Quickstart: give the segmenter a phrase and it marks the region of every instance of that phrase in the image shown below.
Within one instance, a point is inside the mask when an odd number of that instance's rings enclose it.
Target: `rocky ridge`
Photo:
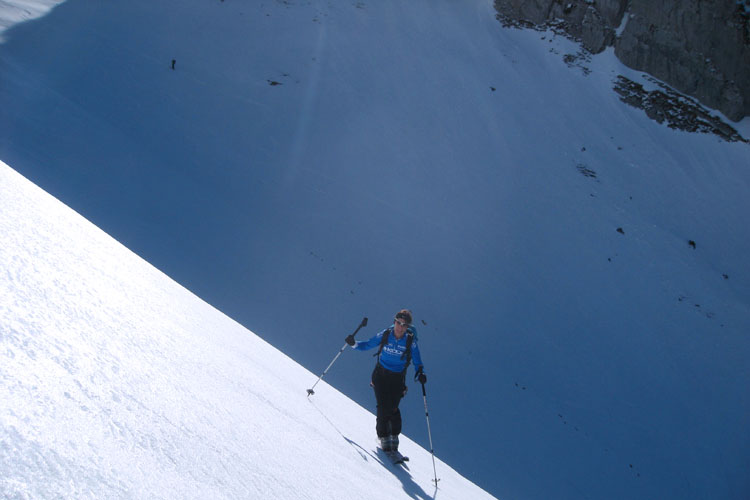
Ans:
[[[495,0],[495,7],[502,24],[523,27],[554,28],[579,41],[587,51],[596,54],[613,45],[615,54],[627,66],[647,73],[707,106],[720,111],[731,120],[738,121],[750,114],[750,0],[673,0],[669,2],[654,2],[646,0]]]

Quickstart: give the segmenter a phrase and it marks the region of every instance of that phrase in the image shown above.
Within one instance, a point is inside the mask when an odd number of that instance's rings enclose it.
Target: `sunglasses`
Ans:
[[[402,327],[408,327],[410,323],[404,322],[398,319],[394,319],[395,323],[401,326]]]

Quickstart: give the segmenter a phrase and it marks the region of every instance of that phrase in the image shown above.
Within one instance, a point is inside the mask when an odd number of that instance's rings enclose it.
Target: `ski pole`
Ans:
[[[344,351],[349,344],[344,344],[344,345],[337,354],[315,383],[311,388],[307,390],[308,397],[315,394],[314,392],[314,388],[326,374],[331,367],[338,358]],[[355,336],[358,331],[363,327],[367,325],[368,320],[365,316],[362,321],[352,335]]]
[[[439,480],[436,473],[435,460],[434,450],[432,441],[428,409],[426,396],[425,383],[421,383],[422,387],[423,396],[426,418],[431,455],[432,454],[433,469],[435,477],[433,481],[437,489],[437,483]]]

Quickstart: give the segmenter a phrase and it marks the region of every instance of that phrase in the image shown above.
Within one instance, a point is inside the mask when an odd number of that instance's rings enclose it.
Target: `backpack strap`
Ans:
[[[381,342],[377,351],[373,356],[374,357],[379,357],[382,351],[383,347],[387,344],[389,335],[392,329],[388,328],[383,331],[383,335],[381,339]]]

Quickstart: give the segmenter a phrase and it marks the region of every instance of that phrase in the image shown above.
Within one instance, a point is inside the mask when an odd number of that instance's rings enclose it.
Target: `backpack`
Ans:
[[[405,352],[401,355],[402,359],[406,358],[406,362],[404,368],[404,374],[411,363],[411,348],[412,342],[416,339],[417,335],[416,329],[412,326],[409,326],[406,333],[407,339]],[[392,328],[388,328],[383,331],[383,335],[378,350],[373,356],[379,358],[383,348],[387,344],[389,336],[392,331]]]

